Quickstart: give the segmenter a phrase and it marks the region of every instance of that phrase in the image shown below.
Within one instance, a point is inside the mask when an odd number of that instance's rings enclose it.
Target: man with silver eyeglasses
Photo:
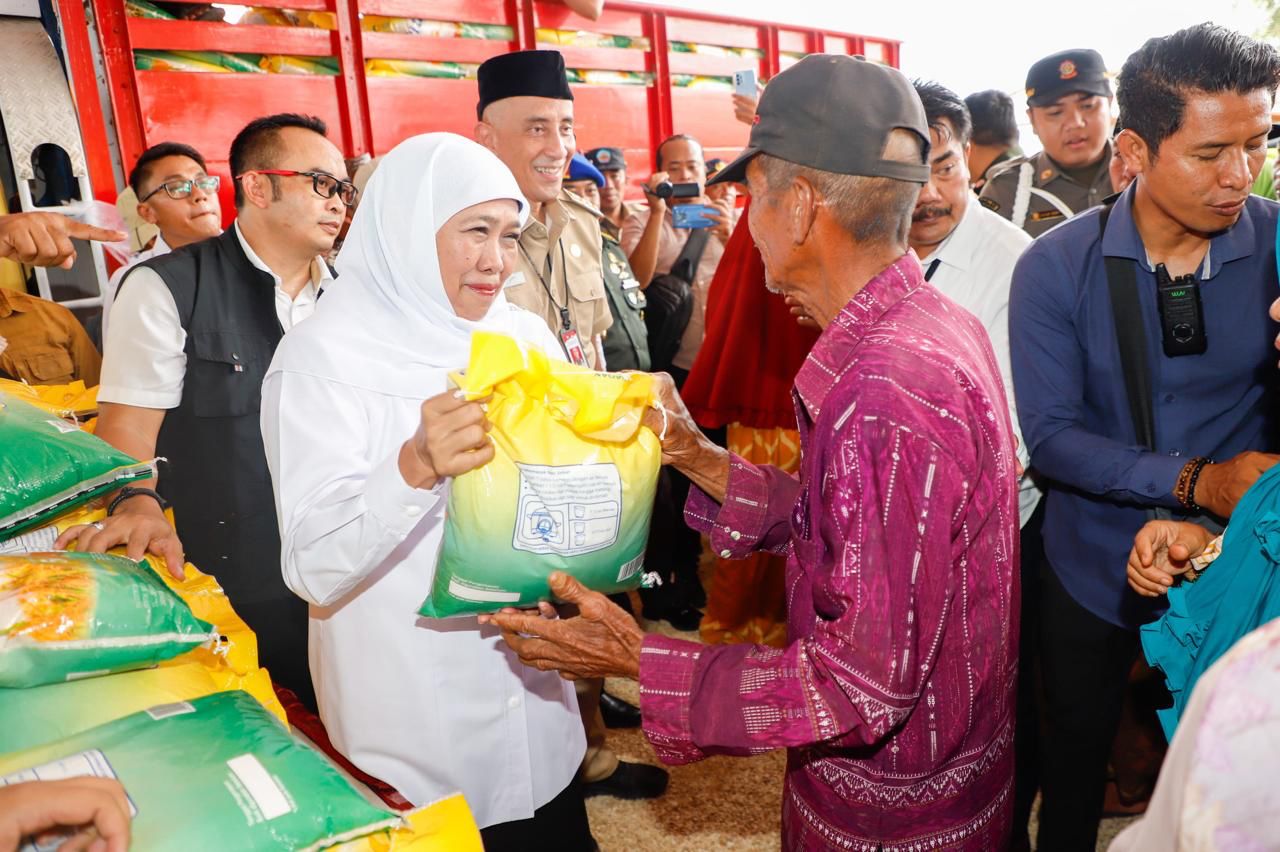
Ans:
[[[137,214],[140,219],[158,228],[159,232],[150,246],[112,274],[104,295],[102,322],[102,338],[104,342],[115,295],[126,273],[140,263],[192,243],[221,234],[221,209],[218,194],[220,177],[208,174],[205,160],[197,150],[185,144],[166,141],[148,148],[139,158],[129,175],[129,184],[137,200]]]
[[[135,560],[148,552],[164,558],[171,573],[181,576],[184,555],[203,571],[215,576],[237,611],[258,635],[260,660],[276,682],[293,690],[307,707],[315,708],[307,655],[308,606],[288,590],[279,571],[280,544],[272,488],[259,426],[261,382],[282,335],[311,314],[322,286],[333,276],[324,260],[357,193],[345,176],[344,161],[319,118],[281,113],[252,121],[234,139],[228,159],[235,182],[236,223],[221,234],[145,261],[124,275],[113,307],[99,394],[98,436],[137,459],[165,458],[156,480],[122,490],[108,498],[109,514],[102,524],[72,527],[57,544],[95,553],[123,544]],[[164,509],[172,504],[177,530],[165,519]]]

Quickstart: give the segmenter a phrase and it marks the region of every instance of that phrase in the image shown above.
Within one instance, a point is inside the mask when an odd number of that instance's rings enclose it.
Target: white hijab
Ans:
[[[472,332],[480,329],[514,335],[514,309],[499,291],[484,319],[473,323],[456,315],[444,289],[436,247],[436,232],[454,215],[470,206],[497,199],[514,199],[519,205],[521,226],[528,219],[528,206],[513,175],[497,156],[479,144],[452,133],[431,133],[406,139],[387,154],[368,183],[337,260],[338,278],[327,288],[312,317],[285,336],[266,375],[282,372],[307,374],[389,395],[419,399],[444,391],[446,374],[467,366]]]

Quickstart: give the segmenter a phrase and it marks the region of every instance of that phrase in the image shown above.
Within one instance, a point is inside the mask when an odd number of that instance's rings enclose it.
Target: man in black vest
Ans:
[[[237,223],[220,235],[137,265],[123,280],[112,312],[112,333],[105,352],[97,435],[135,458],[164,457],[168,462],[154,489],[123,489],[112,501],[110,515],[99,528],[80,530],[80,548],[95,551],[126,543],[136,559],[147,549],[180,567],[183,547],[190,562],[218,579],[234,607],[258,636],[260,661],[276,682],[294,690],[306,706],[315,707],[307,659],[307,606],[283,584],[275,504],[259,426],[261,383],[281,336],[313,311],[320,288],[331,275],[323,259],[341,229],[346,206],[356,200],[339,151],[326,137],[325,123],[313,117],[285,114],[254,120],[233,140],[229,160],[234,179]],[[175,510],[176,536],[161,511],[170,502]]]

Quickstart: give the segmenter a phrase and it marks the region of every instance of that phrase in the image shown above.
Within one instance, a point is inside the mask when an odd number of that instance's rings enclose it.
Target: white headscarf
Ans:
[[[483,329],[514,335],[514,309],[499,291],[485,317],[476,323],[457,316],[444,289],[436,247],[436,232],[455,214],[477,204],[498,199],[513,199],[520,205],[520,225],[526,221],[529,208],[513,175],[496,155],[477,143],[452,133],[432,133],[408,138],[387,154],[368,183],[337,260],[338,278],[327,288],[313,316],[283,338],[268,373],[292,372],[316,376],[386,394],[421,399],[442,391],[447,373],[467,366],[472,332]]]

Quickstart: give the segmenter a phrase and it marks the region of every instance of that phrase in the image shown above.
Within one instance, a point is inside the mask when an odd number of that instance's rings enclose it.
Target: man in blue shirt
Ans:
[[[1040,608],[1042,669],[1047,703],[1039,841],[1041,851],[1093,849],[1102,805],[1107,759],[1117,726],[1126,678],[1139,649],[1136,627],[1157,614],[1152,602],[1127,588],[1124,563],[1135,534],[1153,510],[1208,524],[1228,517],[1242,494],[1279,457],[1261,453],[1277,446],[1270,385],[1276,373],[1271,345],[1277,330],[1266,311],[1276,294],[1276,204],[1248,193],[1265,156],[1271,108],[1280,78],[1280,56],[1272,47],[1207,23],[1148,43],[1127,60],[1118,85],[1123,130],[1116,143],[1134,182],[1111,206],[1104,232],[1101,207],[1077,216],[1033,242],[1014,270],[1010,309],[1012,367],[1020,422],[1034,468],[1049,481],[1044,531],[1047,565],[1042,569],[1040,597],[1023,605]],[[1122,369],[1106,266],[1105,257],[1124,259],[1136,276],[1154,423],[1154,447],[1145,447],[1134,425]],[[1198,281],[1207,349],[1201,354],[1166,356],[1154,270],[1162,263],[1173,278],[1190,274]]]

